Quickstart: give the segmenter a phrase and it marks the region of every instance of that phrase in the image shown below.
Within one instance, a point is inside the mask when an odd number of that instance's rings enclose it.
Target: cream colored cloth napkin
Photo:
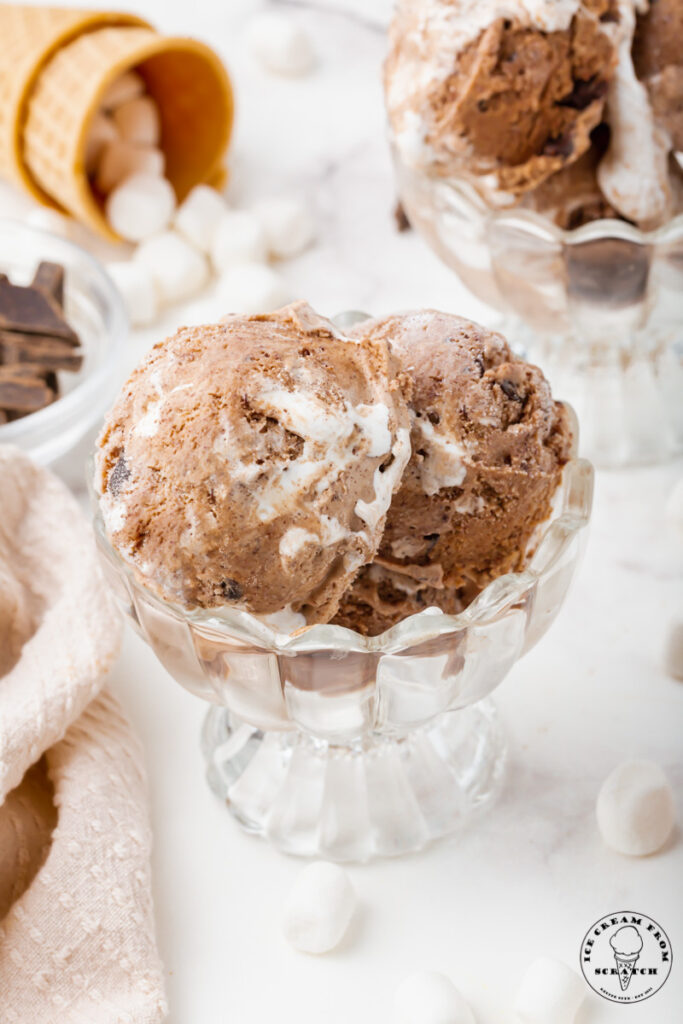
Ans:
[[[165,1015],[161,965],[154,937],[149,861],[151,843],[141,751],[112,696],[100,692],[120,645],[121,623],[101,582],[90,528],[73,497],[59,480],[14,449],[0,446],[0,1020],[5,1024],[154,1024]]]

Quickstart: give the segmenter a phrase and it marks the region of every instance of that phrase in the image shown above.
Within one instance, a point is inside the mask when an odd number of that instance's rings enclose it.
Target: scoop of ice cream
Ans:
[[[609,941],[614,952],[626,956],[632,956],[639,953],[642,949],[643,945],[643,941],[637,929],[633,926],[622,926],[610,937]]]
[[[489,199],[501,201],[501,192],[515,195],[527,191],[582,155],[590,147],[590,133],[601,120],[608,85],[614,70],[616,50],[602,20],[611,12],[608,0],[420,0],[402,0],[390,31],[390,49],[385,69],[386,100],[395,142],[405,161],[444,176],[468,174]]]
[[[96,481],[104,523],[111,542],[150,587],[163,597],[190,607],[234,607],[268,615],[286,608],[302,612],[308,621],[326,621],[334,614],[340,597],[361,566],[376,554],[390,500],[410,455],[409,414],[387,343],[379,338],[345,338],[305,304],[298,303],[266,316],[226,317],[222,324],[180,329],[174,336],[156,345],[128,381],[107,420],[98,442]]]
[[[522,568],[536,527],[547,518],[573,442],[566,407],[553,401],[550,388],[539,369],[514,356],[503,336],[455,316],[428,310],[401,314],[359,325],[355,330],[361,336],[387,343],[412,383],[412,455],[389,511],[379,551],[371,568],[365,569],[344,597],[336,621],[364,631],[380,632],[407,615],[435,604],[452,613],[459,611],[496,576]]]

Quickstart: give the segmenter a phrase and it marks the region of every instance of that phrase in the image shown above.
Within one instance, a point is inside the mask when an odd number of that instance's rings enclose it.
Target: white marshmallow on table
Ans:
[[[96,169],[106,146],[119,139],[118,131],[112,119],[106,113],[97,112],[92,119],[89,127],[84,158],[86,172],[91,175]]]
[[[138,145],[158,146],[161,136],[161,126],[159,110],[155,101],[149,96],[139,96],[117,106],[112,115],[114,123],[122,139]]]
[[[668,627],[665,645],[664,664],[667,672],[675,679],[683,681],[683,619],[671,622]]]
[[[224,274],[218,284],[217,297],[223,306],[223,314],[232,313],[248,315],[270,312],[286,304],[291,299],[286,283],[271,267],[260,263],[246,263],[231,267]]]
[[[666,501],[665,510],[667,518],[671,526],[678,534],[682,542],[683,540],[683,476],[673,488]]]
[[[572,1024],[587,992],[585,983],[578,973],[559,960],[543,957],[533,962],[527,970],[519,987],[515,1003],[515,1010],[518,1020],[528,1024]]]
[[[142,173],[133,175],[122,182],[109,196],[106,203],[105,210],[108,221],[113,230],[124,238],[131,241],[141,241],[160,232],[170,223],[175,207],[175,194],[169,182],[162,177]]]
[[[295,20],[279,12],[265,12],[254,17],[250,22],[247,28],[248,43],[253,54],[263,67],[272,72],[288,76],[299,76],[308,73],[315,64],[315,56],[309,36]]]
[[[314,862],[302,870],[294,884],[285,903],[283,923],[284,934],[291,945],[302,952],[317,954],[328,952],[338,945],[345,933],[353,915],[356,904],[356,894],[347,873],[337,865],[325,862]]]
[[[105,146],[101,154],[95,177],[95,185],[99,192],[105,195],[131,175],[141,173],[162,177],[165,169],[165,157],[161,150],[153,147],[139,146],[119,139]]]
[[[69,238],[71,234],[72,226],[71,220],[56,210],[46,207],[39,206],[30,211],[25,218],[25,222],[31,226],[51,233],[64,238]]]
[[[675,805],[672,789],[661,767],[647,760],[630,760],[622,763],[607,777],[600,790],[597,801],[596,812],[599,830],[606,845],[620,853],[632,856],[646,856],[659,850],[669,837],[675,822]]]
[[[310,245],[314,239],[316,231],[314,220],[307,205],[297,198],[274,197],[260,202],[254,207],[254,212],[261,224],[265,235],[267,248],[270,255],[277,258],[287,258],[297,255]]]
[[[471,1009],[450,979],[441,973],[429,971],[422,971],[411,975],[404,980],[396,991],[394,999],[394,1014],[392,1020],[396,1024],[475,1024],[475,1018]]]
[[[227,205],[221,194],[208,185],[198,185],[192,189],[176,212],[174,226],[186,239],[203,252],[209,253],[219,223],[227,211]]]
[[[146,90],[145,82],[137,72],[131,70],[121,75],[109,86],[100,102],[102,109],[110,110],[143,94]]]
[[[218,221],[211,243],[211,255],[214,266],[218,272],[236,264],[250,262],[257,262],[266,258],[267,251],[265,234],[258,218],[251,212],[227,210]]]
[[[139,246],[134,255],[133,262],[146,268],[153,278],[162,303],[171,304],[192,297],[206,285],[209,279],[209,267],[206,258],[177,233],[169,230],[148,239]]]
[[[131,261],[117,261],[106,265],[107,271],[112,278],[122,296],[131,325],[135,327],[147,326],[155,322],[159,314],[159,304],[156,286],[153,278],[148,268],[142,264]]]

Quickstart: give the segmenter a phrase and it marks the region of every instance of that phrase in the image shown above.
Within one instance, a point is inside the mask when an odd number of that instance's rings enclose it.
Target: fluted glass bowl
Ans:
[[[563,230],[541,214],[518,209],[492,210],[468,180],[438,178],[406,164],[395,147],[394,158],[399,194],[411,223],[478,298],[498,312],[491,320],[526,357],[541,365],[554,390],[574,406],[581,425],[582,452],[600,467],[662,461],[683,450],[683,214],[655,232],[646,233],[620,220],[598,220],[572,230]]]
[[[503,771],[503,741],[489,696],[518,658],[543,636],[560,609],[583,546],[592,501],[593,471],[588,461],[572,459],[565,468],[551,518],[543,526],[533,555],[525,571],[499,577],[459,616],[449,616],[434,608],[407,618],[380,636],[369,638],[337,625],[315,625],[289,635],[278,633],[248,613],[234,610],[189,611],[159,599],[110,545],[94,498],[95,532],[105,577],[125,615],[178,683],[213,705],[206,719],[202,742],[210,785],[246,829],[264,836],[287,853],[341,860],[360,860],[409,852],[459,828],[495,795]]]

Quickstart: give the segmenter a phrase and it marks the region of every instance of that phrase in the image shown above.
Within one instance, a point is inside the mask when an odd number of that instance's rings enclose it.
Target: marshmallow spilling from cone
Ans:
[[[311,245],[315,237],[315,222],[307,205],[296,197],[274,197],[261,200],[252,210],[232,210],[218,191],[204,184],[194,187],[179,207],[171,183],[166,179],[161,122],[158,106],[147,92],[143,77],[134,70],[125,73],[108,88],[91,123],[85,152],[86,167],[93,190],[101,197],[111,229],[125,241],[138,245],[132,260],[111,262],[107,267],[122,295],[132,325],[141,327],[153,324],[167,305],[191,299],[217,277],[217,295],[227,312],[242,314],[269,312],[292,299],[283,277],[269,262],[294,257]]]

